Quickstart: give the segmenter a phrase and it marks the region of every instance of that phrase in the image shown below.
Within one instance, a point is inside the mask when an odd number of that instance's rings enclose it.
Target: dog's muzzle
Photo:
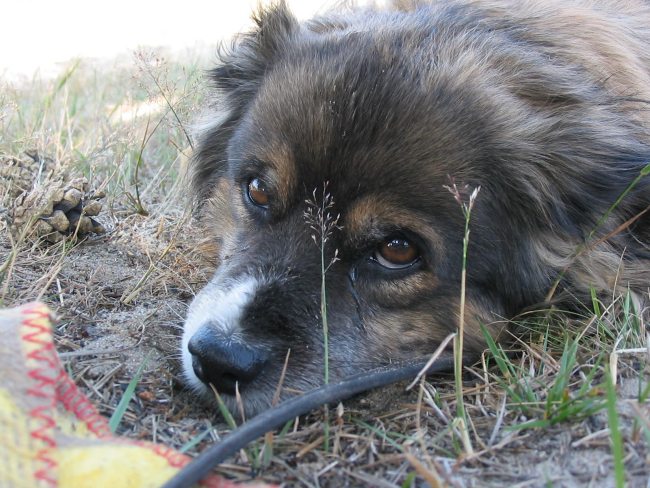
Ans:
[[[268,351],[238,341],[206,325],[193,335],[188,344],[188,349],[192,356],[192,367],[195,374],[205,384],[212,384],[219,393],[235,394],[236,388],[242,389],[256,378],[264,368],[268,361]]]
[[[253,298],[259,286],[258,280],[249,276],[243,276],[226,287],[217,277],[197,295],[191,305],[184,328],[182,347],[183,368],[190,385],[196,387],[200,385],[208,386],[212,384],[219,393],[235,394],[237,384],[240,390],[253,381],[262,371],[269,358],[269,351],[262,346],[245,340],[242,333],[240,321],[245,309]]]

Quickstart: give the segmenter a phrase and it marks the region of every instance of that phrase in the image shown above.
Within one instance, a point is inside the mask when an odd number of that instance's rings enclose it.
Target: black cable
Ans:
[[[286,401],[275,407],[261,413],[233,431],[219,443],[210,447],[183,468],[172,478],[164,484],[162,488],[185,488],[193,485],[208,475],[211,470],[225,459],[269,431],[276,429],[298,416],[303,415],[323,405],[337,402],[364,391],[414,377],[426,365],[424,361],[416,363],[398,364],[379,368],[352,376],[340,382],[323,386]],[[453,367],[453,357],[441,357],[428,369],[427,373],[450,371]]]

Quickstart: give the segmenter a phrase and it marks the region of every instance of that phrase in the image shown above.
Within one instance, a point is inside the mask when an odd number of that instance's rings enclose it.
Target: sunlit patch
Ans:
[[[112,123],[123,123],[132,121],[139,118],[160,114],[165,109],[165,100],[161,95],[150,100],[140,101],[129,100],[117,105],[106,105],[106,111],[109,116]]]

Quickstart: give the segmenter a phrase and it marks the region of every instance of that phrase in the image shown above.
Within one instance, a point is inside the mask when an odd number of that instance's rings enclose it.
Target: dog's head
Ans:
[[[326,334],[331,381],[388,362],[426,356],[458,325],[465,218],[463,210],[473,189],[482,187],[472,209],[465,305],[466,346],[476,351],[484,344],[479,324],[491,325],[542,299],[559,270],[548,268],[544,237],[575,234],[623,183],[623,176],[603,173],[590,160],[586,167],[595,183],[608,177],[610,186],[577,193],[575,160],[591,156],[567,145],[590,125],[576,122],[578,111],[592,111],[598,125],[608,116],[584,101],[591,95],[574,69],[546,65],[525,47],[514,46],[498,36],[472,39],[473,30],[445,24],[445,16],[422,12],[356,13],[349,24],[338,18],[300,26],[282,5],[260,14],[256,31],[241,38],[211,75],[219,93],[218,112],[203,136],[194,163],[194,180],[205,228],[219,246],[220,265],[212,281],[195,298],[186,321],[182,343],[184,370],[190,384],[209,394],[209,382],[230,402],[237,386],[249,414],[268,407],[280,382],[285,392],[303,391],[323,383]],[[554,121],[545,116],[553,110],[568,117],[562,140],[554,136]],[[551,156],[557,159],[556,167],[545,166]]]

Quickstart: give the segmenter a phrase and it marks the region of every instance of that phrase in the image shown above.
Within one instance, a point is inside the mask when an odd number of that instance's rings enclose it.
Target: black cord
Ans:
[[[414,377],[426,365],[423,361],[418,363],[397,364],[368,371],[350,377],[338,383],[329,384],[310,391],[302,395],[288,400],[258,415],[233,431],[219,443],[211,446],[177,473],[174,477],[164,484],[162,488],[185,488],[195,484],[208,475],[211,470],[225,459],[269,431],[276,429],[298,416],[306,414],[322,405],[337,402],[364,391]],[[440,357],[426,372],[430,373],[448,371],[453,368],[453,357]]]

